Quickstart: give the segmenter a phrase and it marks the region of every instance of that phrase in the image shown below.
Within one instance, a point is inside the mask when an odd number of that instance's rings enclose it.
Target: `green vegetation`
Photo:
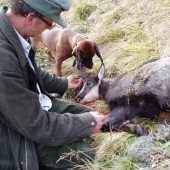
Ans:
[[[96,41],[95,42],[99,45],[103,45],[109,42],[114,41],[121,39],[123,39],[125,36],[125,32],[122,30],[118,30],[120,29],[115,30],[111,29],[112,30],[109,30],[103,33],[98,35],[98,37],[96,37]]]
[[[75,13],[78,18],[84,21],[85,21],[87,17],[89,17],[92,12],[97,8],[95,5],[93,5],[86,3],[82,3],[75,8]]]

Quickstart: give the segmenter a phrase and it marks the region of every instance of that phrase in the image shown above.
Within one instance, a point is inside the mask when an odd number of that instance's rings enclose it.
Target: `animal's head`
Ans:
[[[95,100],[100,99],[99,92],[99,87],[104,76],[105,72],[105,67],[103,63],[102,64],[98,73],[96,77],[92,77],[86,76],[82,69],[82,67],[80,64],[80,68],[79,73],[83,80],[84,84],[83,88],[81,90],[77,96],[75,100],[77,100],[75,101],[82,104],[89,103]]]
[[[72,54],[74,57],[75,55],[75,59],[73,63],[73,68],[76,64],[77,61],[77,68],[79,71],[80,67],[80,63],[84,66],[90,69],[94,68],[93,67],[93,61],[92,59],[95,54],[101,59],[101,62],[103,62],[103,60],[100,53],[96,43],[95,43],[88,39],[81,41],[78,42],[76,47],[74,47]]]

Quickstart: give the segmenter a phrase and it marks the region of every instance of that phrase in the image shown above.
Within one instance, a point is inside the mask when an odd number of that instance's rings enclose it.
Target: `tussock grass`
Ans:
[[[97,43],[103,58],[106,70],[105,76],[107,77],[122,76],[130,71],[138,68],[144,62],[151,59],[169,57],[170,51],[170,30],[169,32],[170,24],[170,1],[164,0],[142,0],[138,1],[134,0],[71,0],[72,5],[70,10],[62,14],[66,20],[69,28],[88,37]],[[126,157],[126,153],[127,149],[134,140],[138,138],[137,136],[124,132],[118,132],[102,133],[100,132],[91,136],[96,140],[94,141],[87,141],[93,145],[96,150],[96,158],[93,163],[86,163],[86,166],[81,166],[80,169],[99,170],[109,169],[118,170],[149,169],[170,169],[170,160],[168,159],[152,167],[147,167],[145,165],[131,161],[130,159]],[[38,52],[43,56],[38,58],[38,62],[50,72],[55,72],[55,64],[50,61],[47,56],[43,47],[40,47]],[[62,67],[63,76],[67,76],[71,74],[79,75],[77,69],[72,67],[74,57],[73,57],[63,62]],[[149,135],[151,134],[155,126],[158,122],[156,121],[137,117],[133,121],[142,125],[143,125]],[[90,106],[104,114],[108,114],[109,110],[108,105],[103,101],[96,101],[90,105]],[[90,70],[85,70],[86,74],[95,75],[100,66],[100,59],[95,56],[94,59],[94,68]],[[70,90],[65,97],[70,100],[73,100],[78,92]],[[169,145],[169,141],[165,144],[157,143],[169,154],[170,152]],[[1,0],[0,5],[5,4],[6,0]]]
[[[170,14],[169,1],[163,1],[159,0],[151,1],[143,0],[139,1],[131,0],[119,0],[121,1],[104,0],[78,1],[74,0],[72,3],[71,13],[74,13],[76,6],[80,6],[84,2],[93,5],[93,4],[97,7],[80,25],[80,21],[76,22],[74,16],[65,16],[68,21],[68,27],[84,34],[97,43],[103,58],[106,70],[105,76],[108,77],[121,76],[141,66],[143,62],[153,59],[169,57],[170,50],[170,20],[169,16]],[[137,138],[137,136],[123,132],[112,132],[110,133],[98,133],[92,136],[96,141],[91,143],[96,149],[97,156],[94,163],[82,168],[87,169],[129,169],[146,169],[150,168],[143,164],[133,162],[126,157],[126,150],[131,143]],[[143,125],[148,135],[152,134],[153,129],[158,122],[156,121],[138,117],[133,121],[142,125]],[[94,68],[91,70],[87,70],[87,74],[95,74],[100,66],[100,61],[96,58],[94,58]],[[156,165],[152,169],[169,169],[169,159]],[[102,100],[91,104],[95,105],[95,109],[100,108]],[[167,146],[163,145],[159,145],[169,151],[169,144]],[[86,28],[87,31],[82,32],[82,28]],[[101,106],[107,108],[107,104]]]
[[[169,9],[170,1],[154,0],[149,1],[145,0],[138,1],[134,0],[78,0],[72,0],[72,6],[70,10],[63,15],[68,24],[68,28],[75,30],[77,32],[89,37],[89,38],[97,43],[103,58],[106,70],[105,77],[122,76],[135,69],[141,66],[145,61],[167,57],[169,57],[170,51],[170,30],[169,32],[170,24],[170,7]],[[93,145],[96,150],[96,158],[93,163],[86,163],[86,166],[81,166],[80,169],[98,170],[99,169],[129,170],[138,169],[169,169],[170,162],[169,159],[150,167],[140,163],[134,163],[131,159],[126,157],[126,152],[131,143],[139,137],[125,132],[116,132],[104,133],[100,132],[91,136],[96,140],[94,141],[87,141]],[[136,117],[133,121],[142,125],[145,129],[147,134],[150,135],[158,122],[159,121]],[[65,76],[72,74],[78,75],[77,69],[71,67],[74,58],[70,58],[65,62],[63,62],[62,69]],[[107,115],[110,111],[107,104],[103,101],[95,101],[94,103],[88,104],[96,110]],[[100,67],[100,60],[95,55],[94,60],[94,68],[90,70],[85,70],[86,74],[95,75]],[[66,96],[69,100],[74,100],[77,91],[69,90]],[[166,144],[158,143],[159,146],[164,149],[168,156],[170,152],[169,145],[169,140]]]
[[[105,32],[101,32],[101,34],[97,34],[99,35],[95,37],[95,42],[99,45],[103,45],[109,42],[118,40],[119,39],[123,39],[125,36],[125,32],[123,30],[119,29],[116,30],[112,29]]]
[[[95,7],[97,6],[93,5],[87,3],[83,3],[79,5],[75,8],[75,15],[80,19],[84,21],[85,21],[88,16],[97,8]]]
[[[137,165],[136,165],[130,161],[125,157],[127,148],[136,138],[134,135],[125,133],[126,132],[115,133],[117,132],[104,133],[100,133],[100,132],[97,134],[93,134],[92,136],[95,140],[95,142],[88,142],[97,150],[96,153],[96,157],[94,163],[92,163],[88,164],[88,167],[84,167],[84,169],[94,170],[101,169],[122,169],[127,168],[126,166],[128,165],[128,168],[137,167]],[[121,163],[124,162],[124,164]]]

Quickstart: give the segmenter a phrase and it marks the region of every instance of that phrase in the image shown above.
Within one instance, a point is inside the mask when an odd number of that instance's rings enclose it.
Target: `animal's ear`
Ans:
[[[77,58],[76,55],[77,47],[74,47],[72,52],[72,56],[75,56],[75,58],[73,62],[73,66],[74,68],[77,62]]]
[[[80,50],[77,49],[76,52],[77,64],[77,68],[79,71],[80,67],[80,56],[81,58]]]
[[[96,54],[100,59],[103,64],[103,59],[102,58],[97,45],[94,41],[93,44],[94,42],[94,49],[96,53]]]
[[[75,47],[72,52],[72,55],[75,56],[75,59],[73,63],[73,68],[76,64],[77,61],[77,68],[79,71],[80,67],[80,56],[81,58],[80,49],[79,51],[77,47]]]
[[[98,73],[98,79],[101,81],[103,79],[105,72],[105,67],[103,63],[102,62],[100,69]]]

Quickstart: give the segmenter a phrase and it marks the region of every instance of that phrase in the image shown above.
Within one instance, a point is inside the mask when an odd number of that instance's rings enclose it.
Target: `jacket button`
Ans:
[[[95,122],[91,122],[91,125],[94,126],[95,124]]]

